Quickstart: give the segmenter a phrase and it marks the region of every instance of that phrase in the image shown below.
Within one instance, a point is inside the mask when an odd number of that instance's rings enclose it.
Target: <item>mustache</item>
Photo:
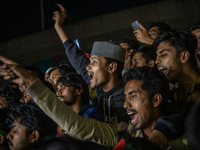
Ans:
[[[13,145],[9,139],[7,139],[8,144],[11,146],[13,146]]]
[[[56,96],[59,98],[65,98],[62,96]]]
[[[128,112],[138,113],[135,109],[127,109],[127,113]]]

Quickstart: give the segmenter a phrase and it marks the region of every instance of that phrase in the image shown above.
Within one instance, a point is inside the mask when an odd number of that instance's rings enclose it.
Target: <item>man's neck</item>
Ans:
[[[78,114],[80,110],[83,106],[82,99],[80,98],[77,99],[79,100],[75,100],[77,101],[73,104],[69,106],[72,110]]]
[[[118,78],[111,78],[108,82],[101,86],[101,88],[102,88],[104,92],[108,92],[109,91],[117,85],[121,80]]]
[[[185,68],[183,65],[183,69],[179,76],[176,78],[178,79],[176,79],[179,84],[183,86],[184,89],[187,89],[188,88],[188,84],[189,85],[195,81],[198,77],[200,77],[198,73],[192,68],[188,65],[185,65]]]

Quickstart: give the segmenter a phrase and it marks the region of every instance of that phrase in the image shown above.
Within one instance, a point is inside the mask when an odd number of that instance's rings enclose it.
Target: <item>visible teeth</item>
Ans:
[[[134,114],[133,113],[133,112],[129,112],[128,115]]]
[[[163,67],[160,67],[158,68],[159,70],[164,69]]]
[[[131,123],[134,123],[136,120],[137,119],[133,119],[132,118]]]

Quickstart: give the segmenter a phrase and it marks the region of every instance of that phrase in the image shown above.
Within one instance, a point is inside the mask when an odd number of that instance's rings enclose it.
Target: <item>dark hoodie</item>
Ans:
[[[125,109],[123,107],[125,99],[124,92],[124,85],[120,82],[108,92],[104,92],[100,86],[95,89],[98,100],[97,100],[96,104],[102,108],[104,112],[104,116],[105,122],[111,123],[118,122],[129,122],[127,121],[131,119],[130,118],[126,113]],[[90,77],[87,73],[86,67],[89,65],[90,61],[86,56],[84,52],[78,48],[76,44],[71,40],[70,39],[64,42],[65,51],[69,61],[75,69],[79,72],[86,83],[89,84]],[[183,120],[181,116],[174,114],[176,115],[168,116],[164,116],[160,118],[159,119],[157,124],[154,129],[158,130],[159,131],[164,134],[164,135],[168,140],[172,140],[177,138],[181,136],[183,132]]]
[[[97,102],[96,100],[95,105],[99,106],[102,110],[104,113],[104,118],[105,122],[113,124],[114,123],[125,122],[129,123],[127,122],[131,119],[130,118],[126,113],[126,111],[123,107],[124,101],[125,101],[124,90],[124,85],[121,80],[115,87],[114,87],[109,91],[108,92],[104,92],[101,87],[98,87],[95,89],[97,97]],[[86,67],[89,65],[90,61],[86,56],[84,52],[78,49],[78,48],[71,40],[67,40],[64,44],[66,51],[65,51],[68,57],[69,61],[76,70],[79,71],[79,72],[86,83],[89,84],[90,77],[89,76],[87,73]]]

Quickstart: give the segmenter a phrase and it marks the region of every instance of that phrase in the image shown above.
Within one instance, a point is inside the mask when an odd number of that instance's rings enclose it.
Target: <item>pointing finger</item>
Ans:
[[[12,60],[9,59],[1,55],[0,56],[0,61],[1,61],[6,64],[18,64]]]

